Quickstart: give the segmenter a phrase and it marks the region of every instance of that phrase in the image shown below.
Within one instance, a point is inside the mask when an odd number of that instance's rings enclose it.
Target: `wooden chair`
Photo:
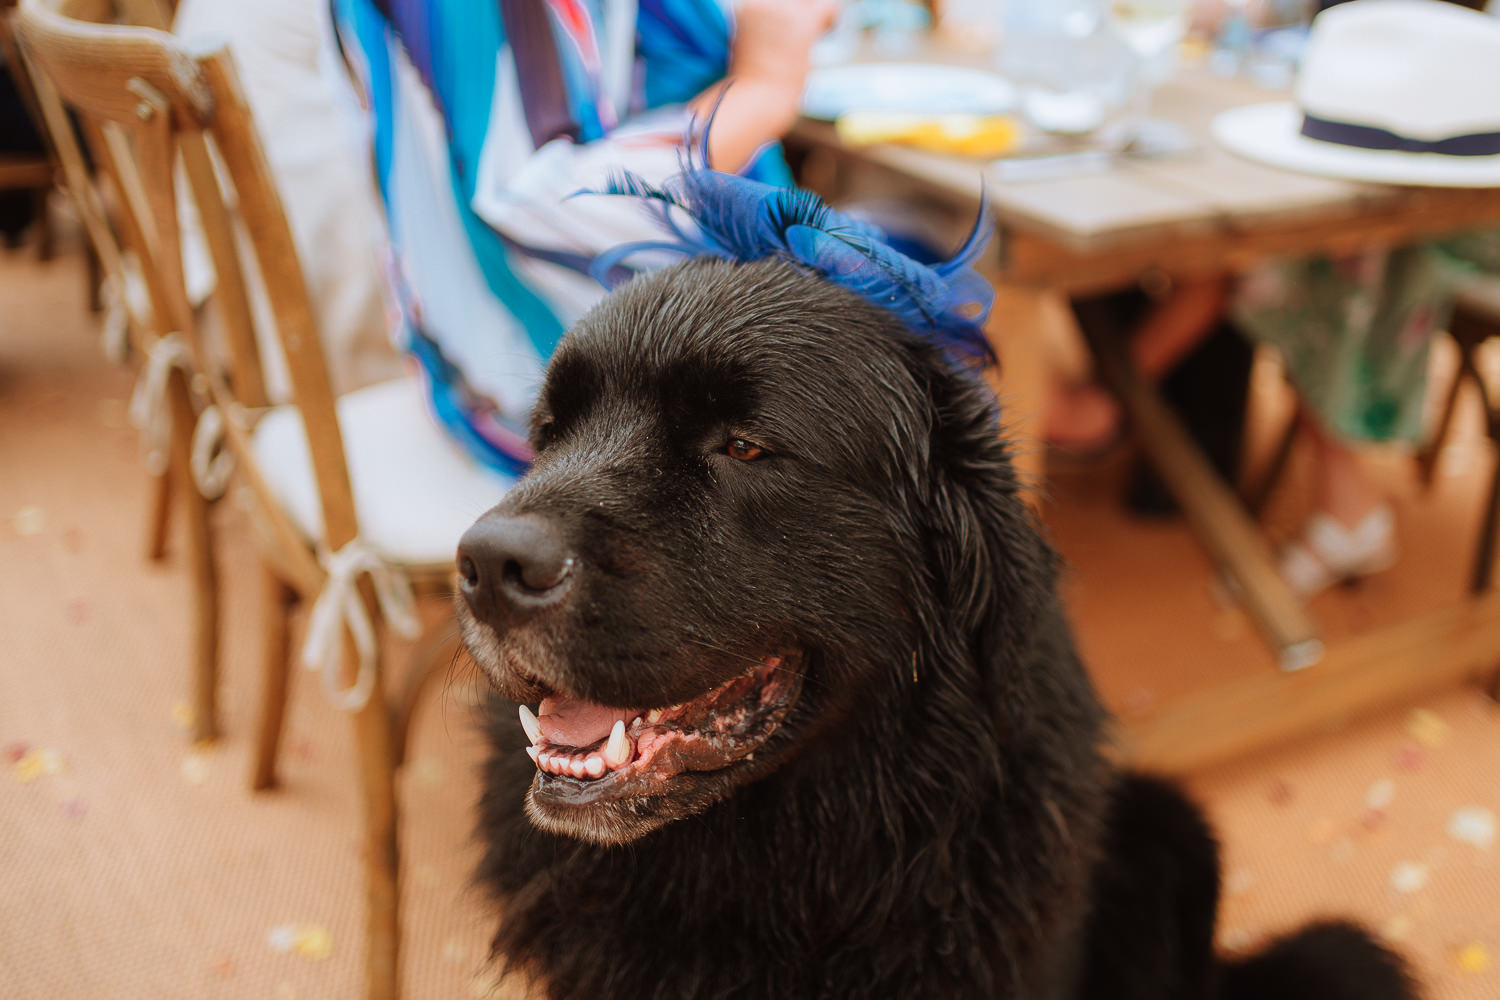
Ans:
[[[1437,460],[1450,428],[1460,390],[1466,380],[1471,382],[1478,394],[1486,423],[1486,433],[1494,446],[1500,450],[1500,389],[1489,385],[1478,365],[1478,352],[1485,342],[1500,337],[1500,278],[1475,279],[1461,289],[1455,299],[1453,313],[1448,325],[1448,332],[1458,348],[1458,367],[1444,396],[1444,405],[1433,433],[1416,458],[1422,483],[1430,487],[1434,479]],[[1470,591],[1477,594],[1489,589],[1494,570],[1498,522],[1500,518],[1500,452],[1498,452],[1486,497],[1470,573]]]
[[[186,368],[173,363],[184,359],[181,337],[168,336],[184,322],[173,317],[189,309],[173,300],[169,284],[160,279],[154,262],[162,250],[155,242],[153,229],[141,226],[141,213],[127,210],[131,201],[143,195],[127,164],[111,153],[112,140],[98,124],[71,118],[50,79],[29,70],[18,74],[25,80],[64,188],[80,217],[90,247],[90,295],[97,295],[99,272],[109,290],[103,337],[106,352],[122,361],[131,356],[143,365],[132,410],[146,437],[146,463],[150,481],[145,553],[155,562],[165,556],[170,512],[175,502],[185,523],[193,621],[190,738],[196,742],[216,739],[219,733],[217,707],[218,601],[209,504],[189,474],[193,427],[201,401],[188,385]],[[148,24],[165,24],[165,15],[152,0],[131,0],[128,16]],[[14,45],[10,47],[18,72],[28,61]],[[14,12],[3,11],[8,40]]]
[[[1444,394],[1444,404],[1435,427],[1416,456],[1418,476],[1425,488],[1434,482],[1437,461],[1448,434],[1463,383],[1468,380],[1477,390],[1486,422],[1486,434],[1498,451],[1475,543],[1469,575],[1469,592],[1479,594],[1489,590],[1494,572],[1497,540],[1500,536],[1500,390],[1488,385],[1476,359],[1481,346],[1490,339],[1500,338],[1500,278],[1475,279],[1458,291],[1447,332],[1458,348],[1458,367]],[[1246,504],[1255,514],[1261,512],[1285,469],[1298,432],[1298,418],[1294,415],[1281,435],[1272,456],[1258,482],[1247,490]]]
[[[31,192],[34,201],[39,234],[37,247],[39,259],[49,260],[53,251],[53,236],[48,207],[48,196],[54,185],[56,161],[46,150],[35,154],[0,154],[0,192],[9,191]],[[38,120],[36,105],[14,43],[11,22],[16,0],[0,0],[0,72],[9,71],[20,93],[22,100],[32,112],[33,120]]]
[[[363,812],[367,923],[366,996],[383,1000],[399,993],[398,834],[395,770],[403,756],[411,707],[431,670],[408,670],[402,696],[391,701],[381,658],[381,624],[413,626],[407,579],[451,585],[453,551],[464,528],[499,497],[510,482],[473,464],[429,417],[423,388],[413,379],[375,385],[335,400],[296,248],[226,48],[194,52],[161,30],[96,23],[119,12],[105,0],[22,0],[17,27],[33,64],[80,119],[131,197],[122,199],[148,252],[148,272],[188,350],[191,377],[174,381],[181,396],[200,385],[207,404],[194,434],[199,470],[231,455],[252,513],[266,594],[262,657],[265,679],[252,785],[272,787],[288,682],[288,613],[299,599],[313,602],[301,659],[322,671],[326,692],[351,715]],[[218,279],[214,303],[226,318],[228,362],[214,363],[203,344],[184,287],[173,165],[179,157],[204,226]],[[248,266],[259,268],[288,370],[292,401],[267,406],[244,291]],[[443,621],[416,648],[420,668],[452,644],[451,622]],[[251,247],[253,260],[241,260],[239,245]]]

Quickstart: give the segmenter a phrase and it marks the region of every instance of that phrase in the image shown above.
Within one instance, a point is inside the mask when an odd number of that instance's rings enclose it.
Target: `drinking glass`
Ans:
[[[1128,98],[1131,56],[1121,39],[1109,30],[1106,14],[1107,0],[1010,0],[1005,6],[1000,61],[1002,72],[1020,87],[1022,112],[1032,126],[1045,133],[1063,136],[1083,136],[1095,133]]]
[[[1186,32],[1192,0],[1110,0],[1109,17],[1114,30],[1124,41],[1136,58],[1131,120],[1128,125],[1127,145],[1139,149],[1147,147],[1155,153],[1190,147],[1192,141],[1182,127],[1150,115],[1154,90],[1172,76],[1177,67],[1177,49]]]

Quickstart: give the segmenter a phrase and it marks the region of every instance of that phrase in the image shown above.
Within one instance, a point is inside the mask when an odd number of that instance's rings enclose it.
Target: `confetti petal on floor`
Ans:
[[[42,777],[63,773],[66,769],[66,762],[58,751],[48,748],[34,748],[28,750],[12,764],[12,772],[21,783],[30,783]]]
[[[471,949],[465,941],[455,938],[450,938],[443,943],[442,950],[442,956],[444,961],[454,964],[465,964],[469,962],[471,957]]]
[[[20,761],[26,754],[30,748],[25,742],[17,741],[6,744],[3,751],[3,756],[6,763],[13,765]]]
[[[229,978],[236,972],[236,964],[232,956],[225,955],[217,958],[212,963],[211,968],[214,974],[221,978]]]
[[[1416,862],[1399,862],[1391,871],[1389,878],[1390,887],[1398,893],[1407,894],[1418,892],[1426,886],[1430,874],[1428,865]]]
[[[1383,778],[1376,781],[1367,789],[1364,800],[1364,804],[1367,809],[1383,812],[1388,809],[1394,799],[1396,789],[1393,781],[1388,778]]]
[[[23,537],[34,537],[39,535],[45,530],[46,520],[45,513],[42,508],[35,506],[28,506],[20,509],[12,517],[12,527],[17,535]]]
[[[419,787],[435,787],[441,785],[446,777],[446,772],[441,762],[434,757],[422,757],[411,763],[410,770],[410,780]]]
[[[1415,743],[1403,743],[1397,749],[1394,755],[1394,764],[1399,770],[1409,773],[1419,771],[1425,761],[1426,753],[1423,747]]]
[[[66,818],[74,820],[82,819],[88,810],[85,804],[80,798],[75,796],[64,800],[60,806],[60,810]]]
[[[1267,798],[1273,805],[1284,806],[1290,803],[1295,795],[1291,785],[1286,780],[1278,779],[1268,787]]]
[[[293,947],[296,952],[303,957],[319,961],[327,959],[332,953],[332,940],[330,932],[323,926],[315,924],[304,924],[296,929]]]
[[[1253,942],[1252,936],[1245,930],[1238,928],[1229,928],[1220,932],[1218,939],[1218,945],[1221,950],[1231,955],[1240,954],[1248,950]]]
[[[1393,944],[1400,943],[1406,940],[1415,928],[1415,921],[1409,914],[1401,913],[1388,918],[1380,929],[1380,935],[1386,941]]]
[[[1490,955],[1483,945],[1477,942],[1472,942],[1459,949],[1455,956],[1455,964],[1463,971],[1470,974],[1479,974],[1485,972],[1489,967],[1491,963]]]
[[[1479,806],[1468,806],[1457,809],[1451,816],[1446,827],[1447,834],[1454,839],[1486,851],[1490,850],[1496,840],[1497,824],[1495,814],[1489,809]]]
[[[309,762],[314,758],[315,754],[313,741],[306,737],[299,737],[290,742],[289,750],[292,757],[300,762]]]
[[[297,932],[297,926],[288,924],[273,927],[267,934],[267,944],[274,953],[288,953],[296,946]]]
[[[200,786],[206,783],[210,773],[210,766],[208,756],[203,753],[195,751],[184,758],[181,764],[180,771],[183,780],[192,785]]]
[[[171,716],[173,724],[179,731],[186,733],[191,730],[195,721],[195,714],[191,705],[185,701],[179,701],[172,707]]]
[[[1448,738],[1449,726],[1440,716],[1428,709],[1419,708],[1411,711],[1406,718],[1405,730],[1418,744],[1427,749],[1439,748]]]

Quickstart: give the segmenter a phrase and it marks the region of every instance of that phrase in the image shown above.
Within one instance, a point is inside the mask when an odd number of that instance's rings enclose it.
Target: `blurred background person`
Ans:
[[[1431,337],[1446,325],[1456,285],[1477,271],[1500,272],[1500,233],[1485,232],[1417,246],[1372,249],[1353,257],[1318,256],[1273,262],[1239,278],[1223,276],[1180,283],[1135,324],[1129,352],[1139,371],[1152,380],[1163,378],[1226,320],[1250,341],[1275,348],[1298,395],[1300,420],[1313,453],[1314,476],[1308,514],[1298,534],[1280,550],[1280,573],[1298,594],[1309,597],[1335,582],[1370,575],[1392,566],[1398,556],[1393,508],[1362,469],[1360,450],[1372,444],[1415,446],[1421,443]],[[1048,440],[1066,449],[1087,453],[1107,447],[1117,436],[1120,408],[1100,386],[1057,381],[1045,414]],[[1199,4],[1199,19],[1245,5]],[[1239,453],[1235,447],[1232,462],[1217,461],[1221,472],[1233,476]],[[1448,0],[1458,6],[1482,10],[1483,0]],[[1243,405],[1243,392],[1229,394]]]
[[[714,116],[707,151],[710,165],[778,185],[792,182],[776,142],[796,119],[812,45],[834,20],[836,0],[745,0],[730,10],[713,0],[365,0],[334,0],[341,40],[374,122],[374,158],[391,240],[390,275],[399,300],[404,344],[421,362],[439,418],[478,459],[503,471],[520,471],[530,458],[524,430],[545,363],[565,329],[603,294],[586,269],[597,252],[622,242],[655,236],[653,225],[633,200],[583,196],[623,169],[655,184],[678,172],[690,123]]]

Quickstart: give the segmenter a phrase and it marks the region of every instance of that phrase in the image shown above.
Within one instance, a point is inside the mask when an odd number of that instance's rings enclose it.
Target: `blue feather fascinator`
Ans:
[[[633,273],[624,262],[638,253],[664,251],[689,257],[712,256],[743,262],[778,258],[841,286],[899,317],[910,329],[967,361],[989,363],[995,358],[981,327],[993,301],[993,290],[971,265],[986,243],[983,209],[963,246],[950,260],[927,265],[895,249],[878,228],[828,207],[818,196],[806,190],[778,187],[694,164],[689,152],[680,173],[657,186],[625,171],[613,176],[604,190],[590,193],[644,198],[667,236],[664,240],[625,243],[601,254],[592,261],[589,274],[610,288]]]

